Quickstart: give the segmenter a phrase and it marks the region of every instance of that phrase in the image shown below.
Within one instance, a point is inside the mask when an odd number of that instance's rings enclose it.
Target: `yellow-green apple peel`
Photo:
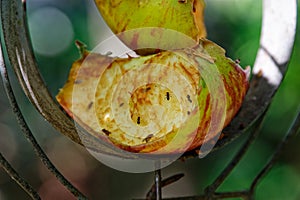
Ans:
[[[134,58],[113,58],[99,54],[85,52],[81,59],[74,63],[67,82],[56,97],[58,101],[67,112],[71,116],[95,136],[122,149],[132,152],[145,153],[168,154],[182,153],[200,147],[205,142],[218,136],[223,127],[230,122],[239,109],[248,88],[248,80],[247,73],[235,62],[225,56],[225,51],[220,47],[207,39],[200,39],[199,44],[193,47],[160,52],[156,54]],[[218,91],[214,91],[207,85],[212,84],[208,75],[203,73],[209,72],[213,68],[218,74],[219,81],[224,89],[224,96],[218,96]],[[224,106],[224,112],[216,113],[214,107],[212,99],[216,100],[219,106]],[[209,129],[217,124],[213,116],[223,120],[222,124],[217,125],[217,129]],[[209,130],[215,131],[209,133]]]
[[[203,0],[185,0],[183,1],[175,0],[100,0],[94,0],[102,16],[110,28],[129,48],[134,50],[143,55],[156,52],[155,51],[139,50],[148,46],[165,47],[161,49],[176,49],[185,47],[172,32],[165,32],[165,30],[173,30],[193,39],[197,43],[199,39],[206,36],[206,31],[204,21],[204,9],[205,5]],[[126,32],[131,30],[130,34],[122,32]]]

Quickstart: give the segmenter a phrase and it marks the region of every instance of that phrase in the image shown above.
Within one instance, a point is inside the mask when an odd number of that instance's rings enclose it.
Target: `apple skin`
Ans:
[[[204,11],[205,5],[204,0],[187,0],[183,1],[177,0],[101,0],[95,0],[95,3],[102,16],[112,31],[114,33],[131,49],[136,51],[140,55],[147,55],[159,52],[162,49],[177,49],[191,46],[191,44],[183,42],[180,38],[184,35],[192,40],[197,44],[200,38],[206,38],[206,30],[204,22]],[[173,32],[179,32],[176,34]]]
[[[248,74],[237,63],[226,57],[223,49],[209,40],[201,39],[198,46],[170,51],[164,51],[154,55],[145,56],[134,58],[113,58],[103,55],[85,52],[79,60],[74,63],[67,82],[56,97],[58,101],[68,114],[87,130],[91,130],[91,134],[126,151],[137,153],[170,154],[182,153],[200,147],[206,141],[219,137],[220,132],[232,119],[240,108],[248,88]],[[170,88],[155,83],[154,81],[168,79],[168,71],[173,71],[183,76],[192,89],[187,88],[177,89],[185,97],[185,102],[194,102],[194,110],[184,110],[185,107],[181,105],[180,96]],[[130,87],[120,83],[126,79],[125,75],[135,70],[148,70],[140,66],[158,66],[148,73],[157,74],[158,79],[152,80],[150,74],[148,84],[137,87],[130,92]],[[205,82],[204,77],[198,65],[203,69],[214,67],[218,70],[220,79],[225,88],[225,102],[218,96],[218,91],[210,91]],[[212,120],[213,113],[211,100],[213,95],[225,105],[224,113],[220,113],[220,118],[224,119],[220,127],[207,136]],[[164,126],[154,134],[129,132],[133,126],[126,130],[119,127],[128,124],[133,124],[137,127],[145,127],[152,121]],[[127,117],[123,108],[125,104],[128,105],[125,110],[129,110],[131,119],[125,123],[117,122],[123,119]],[[174,87],[184,85],[177,77],[171,77]],[[150,117],[161,110],[152,105],[160,105],[164,113],[155,118]],[[135,84],[139,76],[132,76],[128,84]],[[154,71],[163,65],[164,73]],[[196,96],[193,100],[193,94],[183,92],[195,91]],[[130,93],[127,103],[124,97]],[[182,118],[177,117],[182,113],[184,113]],[[140,71],[136,73],[141,75]]]

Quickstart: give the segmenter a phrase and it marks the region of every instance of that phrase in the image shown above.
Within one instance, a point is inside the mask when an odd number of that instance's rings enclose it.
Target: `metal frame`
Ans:
[[[222,147],[243,133],[250,127],[256,127],[256,131],[253,131],[246,142],[231,162],[214,182],[208,186],[204,197],[188,197],[183,199],[223,198],[240,196],[249,198],[253,192],[257,183],[260,179],[268,170],[278,155],[277,150],[270,161],[254,181],[249,191],[233,192],[218,194],[216,190],[229,174],[243,156],[259,132],[260,119],[263,117],[287,70],[288,64],[294,44],[296,30],[297,12],[297,0],[286,0],[283,5],[282,2],[277,0],[263,0],[263,23],[260,43],[253,72],[253,76],[250,83],[250,88],[240,111],[230,124],[223,130],[224,136],[221,140],[217,142],[215,149]],[[67,136],[77,143],[82,144],[82,139],[84,144],[88,144],[87,148],[111,155],[123,157],[127,155],[125,155],[114,148],[92,137],[82,129],[80,130],[82,137],[78,137],[78,129],[70,118],[65,113],[50,94],[39,72],[38,66],[36,62],[29,36],[26,17],[26,0],[2,0],[0,5],[1,7],[1,27],[3,34],[1,40],[0,63],[2,79],[9,99],[27,139],[31,142],[37,153],[40,158],[45,161],[44,163],[73,194],[79,198],[86,198],[64,178],[49,160],[35,140],[22,115],[15,100],[14,94],[11,88],[6,68],[9,62],[13,68],[20,84],[24,92],[32,103],[45,119],[53,125],[58,131]],[[161,180],[160,170],[155,172],[155,192],[149,192],[148,199],[161,199],[161,189],[165,184],[165,180]],[[299,130],[299,114],[293,127],[287,136],[294,134]],[[195,150],[184,154],[182,159],[198,156]],[[9,169],[9,165],[5,162],[5,158],[1,154],[1,167]],[[4,52],[7,56],[9,61],[4,61],[2,54]],[[278,152],[282,147],[283,143],[288,139],[286,138],[278,148]],[[32,198],[38,198],[35,193],[31,193]],[[179,180],[170,178],[169,183]]]

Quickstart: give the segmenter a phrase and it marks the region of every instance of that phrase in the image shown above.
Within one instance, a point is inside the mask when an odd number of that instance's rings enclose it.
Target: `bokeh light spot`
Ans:
[[[53,56],[63,52],[71,45],[73,40],[74,36],[73,26],[67,15],[58,9],[54,7],[47,6],[39,9],[33,12],[28,16],[28,20],[31,37],[32,42],[34,50],[38,53],[45,56]]]

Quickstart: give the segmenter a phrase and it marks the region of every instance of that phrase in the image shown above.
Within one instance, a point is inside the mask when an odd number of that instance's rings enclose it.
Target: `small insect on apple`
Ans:
[[[222,128],[228,124],[238,111],[248,88],[248,72],[243,70],[236,62],[226,57],[223,49],[209,40],[201,39],[199,45],[189,48],[161,52],[156,54],[134,58],[114,58],[103,55],[85,51],[82,57],[73,64],[68,80],[56,97],[58,101],[71,117],[87,130],[92,130],[91,134],[126,151],[144,153],[170,154],[179,153],[194,149],[202,145],[210,127],[213,122],[212,116],[224,117],[224,121],[220,128],[208,136],[211,139],[217,137]],[[218,96],[218,91],[214,91],[208,87],[210,80],[203,77],[205,72],[198,69],[209,69],[216,68],[219,74],[220,80],[225,89],[225,101]],[[213,97],[226,108],[223,113],[214,113],[212,102]],[[91,100],[95,103],[91,104],[86,99]]]

